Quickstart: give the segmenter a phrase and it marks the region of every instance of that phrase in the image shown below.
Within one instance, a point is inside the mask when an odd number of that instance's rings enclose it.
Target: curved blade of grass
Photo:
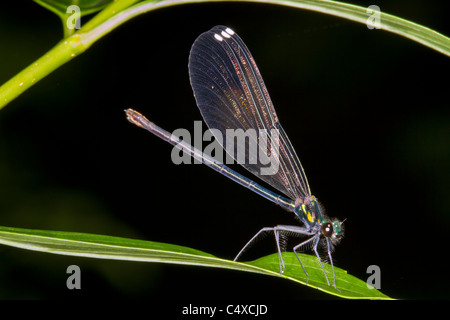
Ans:
[[[391,32],[420,43],[448,56],[450,56],[450,39],[442,34],[429,28],[391,14],[386,13],[381,10],[379,14],[379,29]],[[137,16],[158,9],[178,5],[213,2],[232,2],[225,0],[148,0],[136,4],[124,10],[115,16],[108,18],[101,13],[95,17],[85,26],[86,30],[91,30],[91,38],[102,36],[108,33],[118,26]],[[327,0],[234,0],[233,2],[243,2],[260,3],[286,6],[294,8],[310,10],[347,19],[367,25],[370,14],[367,10],[368,8],[343,2]],[[103,24],[112,28],[97,28],[98,24]]]
[[[284,253],[286,269],[283,275],[279,275],[279,267],[277,253],[249,262],[243,263],[219,258],[207,253],[198,250],[171,244],[100,235],[81,233],[0,227],[0,243],[19,248],[56,254],[78,256],[94,258],[148,262],[156,262],[231,269],[275,276],[291,280],[305,285],[306,278],[293,253]],[[369,289],[365,282],[347,274],[344,270],[335,267],[338,290],[327,285],[325,278],[319,265],[314,257],[307,255],[301,255],[302,261],[310,276],[308,286],[318,289],[330,294],[349,299],[391,299],[375,289]],[[332,274],[330,265],[325,265],[327,273]]]

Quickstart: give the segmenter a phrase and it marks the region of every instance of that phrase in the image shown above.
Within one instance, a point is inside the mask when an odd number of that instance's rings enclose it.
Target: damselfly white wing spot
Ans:
[[[221,34],[224,38],[230,38],[231,36],[231,35],[224,31],[222,31]]]
[[[223,39],[220,35],[216,34],[215,33],[214,38],[219,41],[223,41]]]
[[[231,29],[227,27],[225,30],[228,34],[233,35],[236,33]]]

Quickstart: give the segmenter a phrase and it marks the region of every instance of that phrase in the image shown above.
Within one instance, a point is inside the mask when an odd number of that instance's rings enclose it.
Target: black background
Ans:
[[[154,11],[132,20],[97,42],[86,52],[49,75],[11,103],[0,114],[0,224],[6,226],[94,233],[172,243],[202,250],[231,260],[251,236],[264,226],[295,223],[292,215],[202,165],[175,166],[170,159],[171,146],[126,121],[123,109],[133,107],[170,132],[181,127],[193,131],[193,120],[202,120],[190,88],[187,65],[190,47],[198,35],[218,24],[226,25],[238,32],[251,51],[261,71],[282,124],[297,151],[309,180],[312,191],[325,206],[330,217],[346,218],[346,236],[334,254],[335,264],[361,279],[367,278],[366,268],[377,264],[381,269],[382,292],[395,298],[449,298],[448,256],[449,192],[449,57],[404,38],[381,30],[369,30],[365,25],[318,13],[269,5],[237,3],[180,6]],[[277,278],[225,270],[172,265],[100,260],[46,254],[1,246],[0,251],[0,298],[135,298],[224,299],[333,298],[316,290]],[[62,36],[61,23],[56,16],[33,2],[25,2],[2,8],[0,12],[0,84],[5,82],[54,46]],[[377,1],[382,11],[403,17],[448,35],[450,31],[444,2],[402,1]],[[80,265],[82,272],[82,290],[70,291],[65,286],[67,265]],[[260,242],[247,258],[275,252],[275,246],[271,238]],[[375,3],[365,1],[351,1],[364,7]]]

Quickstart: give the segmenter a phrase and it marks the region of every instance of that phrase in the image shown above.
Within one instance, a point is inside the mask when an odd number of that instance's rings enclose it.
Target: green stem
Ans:
[[[82,36],[78,35],[74,35],[61,41],[52,49],[43,56],[30,65],[4,84],[0,89],[0,109],[2,108],[26,90],[43,78],[59,67],[77,56],[86,50],[83,46]]]
[[[46,54],[11,79],[0,87],[0,110],[22,93],[54,70],[85,51],[95,42],[127,21],[139,15],[161,8],[177,5],[210,2],[225,2],[221,0],[157,0],[141,2],[131,7],[138,0],[123,0],[112,3],[88,22],[77,32],[69,36],[60,42]],[[428,28],[386,13],[380,12],[381,29],[398,34],[427,46],[450,57],[450,38]],[[344,18],[361,23],[366,24],[368,17],[366,8],[334,1],[317,0],[233,0],[228,2],[247,2],[273,4],[311,10]]]

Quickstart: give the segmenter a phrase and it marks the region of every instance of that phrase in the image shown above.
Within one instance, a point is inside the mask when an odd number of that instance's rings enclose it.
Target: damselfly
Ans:
[[[125,110],[129,121],[147,130],[227,177],[244,186],[296,215],[304,226],[280,225],[262,228],[242,249],[234,260],[236,261],[249,246],[263,233],[273,232],[276,242],[281,275],[285,268],[280,241],[283,235],[310,236],[307,240],[295,246],[293,250],[305,274],[308,283],[309,276],[298,254],[301,249],[311,247],[318,259],[328,284],[330,283],[317,248],[325,248],[333,273],[333,285],[336,289],[336,279],[332,257],[333,248],[343,237],[343,223],[336,219],[331,220],[324,213],[322,206],[311,193],[306,176],[294,149],[280,123],[258,68],[249,50],[239,36],[230,28],[223,26],[217,26],[197,37],[192,47],[189,59],[189,75],[195,98],[203,118],[215,137],[232,158],[237,159],[237,148],[225,148],[223,138],[229,129],[247,129],[264,130],[268,133],[270,146],[276,146],[277,171],[267,174],[260,174],[263,164],[259,161],[248,161],[240,164],[259,178],[286,196],[282,196],[267,189],[238,173],[152,123],[139,113],[131,109]],[[249,160],[249,151],[246,146],[246,160]],[[275,128],[277,135],[271,134]],[[263,152],[268,152],[266,147]]]

